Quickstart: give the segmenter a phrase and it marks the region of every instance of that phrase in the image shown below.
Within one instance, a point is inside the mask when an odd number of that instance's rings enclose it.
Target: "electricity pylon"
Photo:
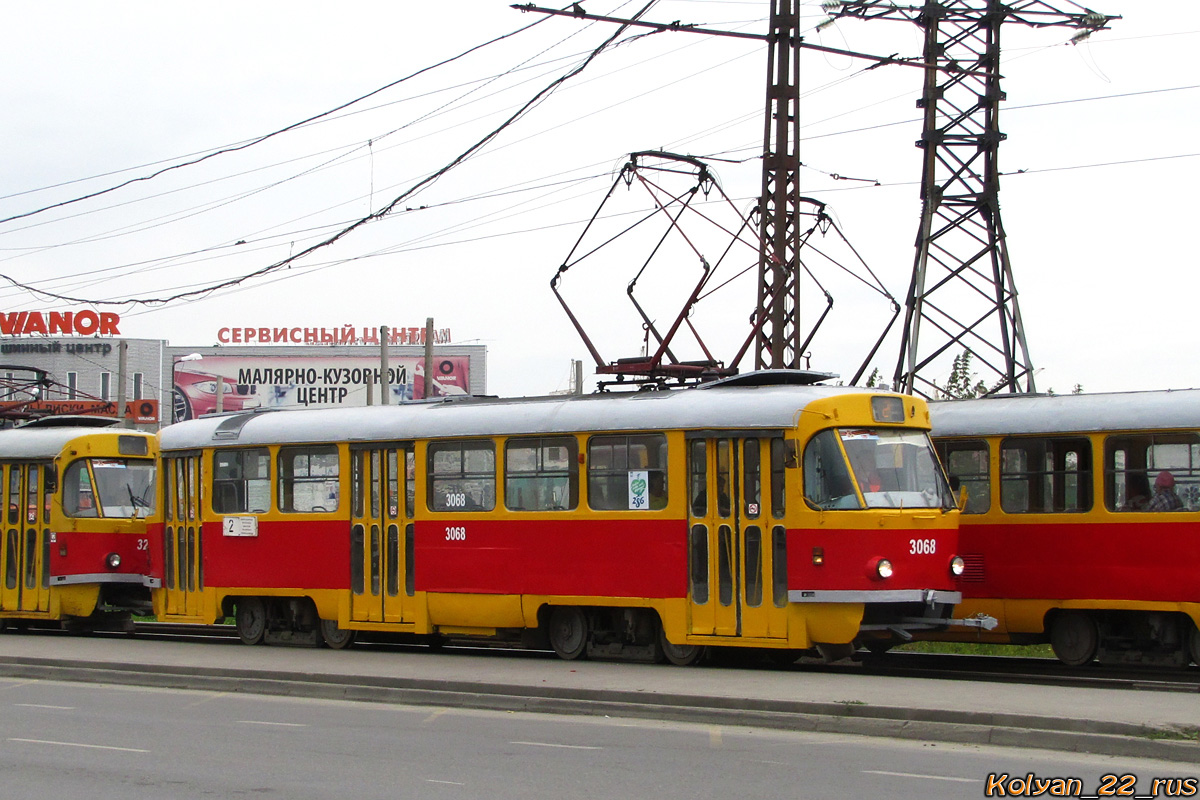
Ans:
[[[921,195],[923,203],[912,279],[906,302],[906,318],[894,380],[897,390],[931,395],[940,392],[933,370],[946,364],[946,354],[970,351],[989,391],[1035,392],[1034,375],[1000,216],[998,150],[1005,137],[999,126],[999,107],[1005,96],[1000,87],[1000,34],[1004,23],[1015,22],[1034,27],[1065,27],[1078,29],[1075,41],[1105,27],[1114,18],[1077,6],[1078,12],[1061,11],[1040,0],[939,0],[904,6],[889,0],[851,0],[823,5],[833,18],[887,19],[911,22],[924,29],[924,89],[918,104],[925,116],[919,147],[924,149]]]

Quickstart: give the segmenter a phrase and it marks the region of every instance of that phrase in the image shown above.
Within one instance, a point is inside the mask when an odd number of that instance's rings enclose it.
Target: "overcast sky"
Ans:
[[[397,210],[278,270],[211,293],[157,305],[119,305],[123,335],[197,346],[214,344],[221,327],[420,326],[430,316],[458,342],[488,345],[490,393],[540,394],[566,387],[571,359],[593,360],[550,289],[550,280],[585,231],[630,152],[659,149],[710,158],[722,189],[743,214],[759,191],[766,50],[760,42],[680,33],[627,37],[542,99],[462,163],[395,206]],[[1125,17],[1085,44],[1069,45],[1069,30],[1005,27],[1001,210],[1039,389],[1100,391],[1200,387],[1200,361],[1194,354],[1199,259],[1190,239],[1198,216],[1200,101],[1200,3],[1108,1],[1094,10]],[[418,2],[90,3],[6,3],[0,42],[1,217],[22,216],[293,126],[539,20],[493,0]],[[87,199],[0,224],[0,275],[48,292],[95,301],[164,298],[201,290],[269,267],[330,237],[396,200],[470,149],[612,35],[615,26],[554,17],[308,124],[240,149]],[[889,293],[902,299],[910,281],[919,211],[919,71],[806,52],[802,61],[802,193],[826,203],[839,229]],[[653,235],[634,236],[572,267],[560,288],[606,362],[639,354],[643,332],[624,290],[648,254]],[[851,377],[890,316],[886,298],[845,273],[830,269],[815,276],[834,298],[834,309],[811,345],[811,367]],[[817,34],[822,15],[815,1],[804,6],[808,41],[876,54],[920,55],[920,31],[907,23],[843,21]],[[699,273],[699,257],[674,240],[647,270],[638,297],[658,325],[669,325]],[[754,287],[744,276],[704,303],[693,320],[717,358],[730,361],[748,330]],[[768,0],[661,0],[646,19],[764,32]],[[613,194],[582,252],[630,224],[649,201],[636,185]],[[5,284],[0,291],[3,312],[80,307]],[[728,243],[697,222],[696,249],[713,264]],[[629,16],[644,3],[590,0],[589,13]],[[871,363],[890,379],[900,341],[893,335]],[[721,265],[729,278],[754,261],[749,248],[734,247]],[[810,283],[804,297],[802,327],[811,325],[826,303]],[[697,346],[680,342],[680,357],[700,358]],[[843,246],[831,232],[821,246],[832,253]],[[709,220],[723,212],[713,193]]]

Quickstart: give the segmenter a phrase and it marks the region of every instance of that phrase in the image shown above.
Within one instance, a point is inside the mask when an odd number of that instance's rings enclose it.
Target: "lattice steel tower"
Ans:
[[[921,193],[923,203],[913,275],[906,301],[906,319],[894,381],[897,389],[930,395],[941,390],[931,370],[946,365],[945,355],[968,351],[988,391],[1035,392],[1034,376],[1000,217],[998,149],[1005,136],[999,129],[999,103],[1006,97],[1000,88],[1000,31],[1005,22],[1017,22],[1034,27],[1066,27],[1079,29],[1080,37],[1105,27],[1112,18],[1077,6],[1078,12],[1061,11],[1040,0],[1006,3],[994,0],[931,0],[921,5],[899,5],[890,0],[853,0],[825,5],[832,17],[903,20],[924,29],[924,90],[917,106],[924,110],[924,128],[917,146],[924,149]]]
[[[756,327],[755,368],[798,368],[800,364],[799,288],[798,249],[800,193],[799,186],[799,50],[798,44],[799,0],[773,0],[770,19],[768,72],[760,210],[760,249]]]

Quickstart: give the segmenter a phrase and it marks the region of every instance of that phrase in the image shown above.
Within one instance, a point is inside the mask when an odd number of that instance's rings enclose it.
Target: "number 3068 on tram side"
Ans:
[[[210,622],[232,615],[245,643],[304,637],[342,648],[362,631],[383,631],[427,638],[487,636],[547,644],[564,658],[625,654],[684,664],[698,661],[713,646],[746,646],[773,650],[786,659],[817,646],[829,655],[846,653],[856,643],[887,644],[914,631],[950,625],[956,593],[958,512],[928,438],[929,417],[924,401],[903,395],[812,385],[765,385],[759,376],[670,391],[506,400],[475,398],[376,407],[245,413],[178,423],[161,432],[163,496],[150,540],[156,568],[155,612],[164,620]]]

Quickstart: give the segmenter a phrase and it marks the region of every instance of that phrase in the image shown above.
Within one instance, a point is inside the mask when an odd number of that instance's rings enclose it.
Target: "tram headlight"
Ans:
[[[119,554],[115,553],[111,553],[106,556],[105,562],[109,569],[116,569],[120,567],[121,563],[121,558]]]
[[[891,577],[894,571],[892,564],[887,558],[877,558],[871,560],[868,564],[867,574],[870,579],[875,580],[883,580]]]
[[[952,576],[957,577],[962,576],[965,570],[965,560],[960,556],[954,556],[950,562],[950,572]]]

